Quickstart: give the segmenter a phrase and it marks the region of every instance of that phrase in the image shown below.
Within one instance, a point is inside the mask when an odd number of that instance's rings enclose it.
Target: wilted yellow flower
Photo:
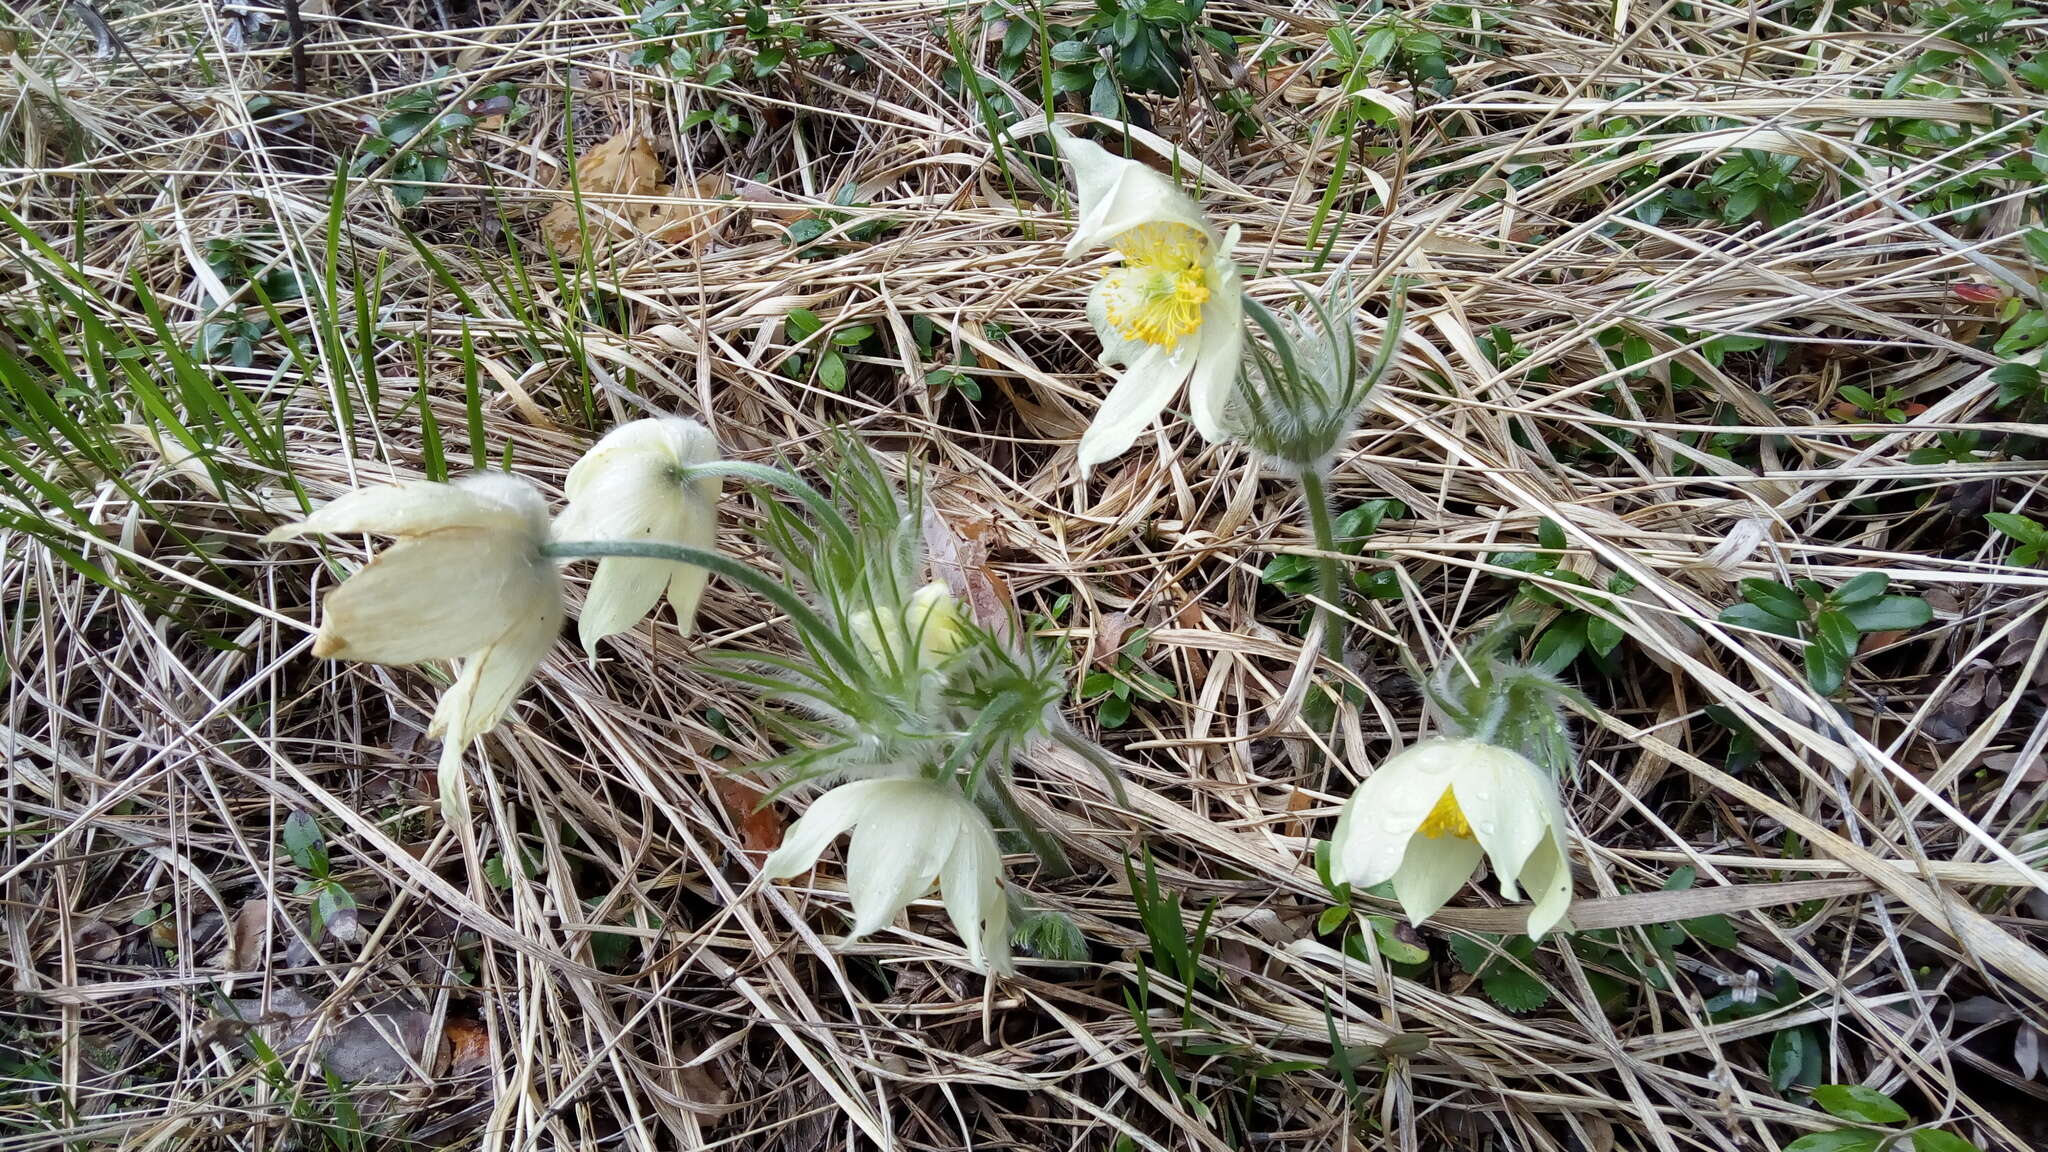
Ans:
[[[943,582],[933,581],[916,590],[905,605],[900,620],[878,625],[875,611],[863,610],[851,615],[850,628],[866,653],[891,671],[903,671],[906,653],[914,660],[913,668],[932,668],[964,647],[968,640],[959,602]]]
[[[497,725],[557,637],[564,613],[556,564],[541,553],[548,537],[548,516],[542,497],[526,482],[507,474],[486,472],[443,483],[421,481],[354,491],[321,507],[304,520],[275,529],[265,539],[273,542],[308,534],[367,533],[394,536],[398,540],[326,597],[314,655],[389,665],[409,665],[434,660],[458,661],[456,682],[441,696],[428,735],[443,738],[439,778],[444,812],[453,820],[468,811],[460,764],[468,743]]]
[[[720,484],[718,477],[688,478],[685,469],[718,459],[715,437],[698,422],[682,418],[649,418],[620,425],[600,439],[569,471],[564,490],[571,503],[556,523],[555,538],[562,541],[670,543],[708,550],[716,546],[716,505]],[[684,634],[689,634],[709,574],[700,567],[666,560],[616,556],[601,558],[578,621],[579,639],[593,653],[598,640],[631,629],[666,593]]]
[[[1170,179],[1141,163],[1117,157],[1092,142],[1060,134],[1060,146],[1075,172],[1080,218],[1066,250],[1068,257],[1105,245],[1117,249],[1123,262],[1106,270],[1089,297],[1088,315],[1102,342],[1104,361],[1124,369],[1081,441],[1077,455],[1084,475],[1096,464],[1126,450],[1186,383],[1191,417],[1199,432],[1212,442],[1227,438],[1224,417],[1241,359],[1244,335],[1241,281],[1230,254],[1237,241],[1236,228],[1220,238],[1196,206]]]
[[[845,783],[823,794],[786,832],[782,843],[763,864],[763,874],[771,878],[793,877],[811,869],[826,846],[844,831],[853,830],[846,861],[846,880],[856,919],[849,940],[865,936],[889,924],[904,908],[939,884],[943,905],[961,937],[971,963],[985,970],[1011,972],[1008,902],[1002,889],[1002,855],[987,817],[953,785],[921,778],[888,778]]]
[[[1436,912],[1470,878],[1483,856],[1490,859],[1504,899],[1520,899],[1518,885],[1533,897],[1526,933],[1538,937],[1561,922],[1572,897],[1565,833],[1566,819],[1554,778],[1519,753],[1472,739],[1426,740],[1386,761],[1345,803],[1332,842],[1332,878],[1364,889],[1392,880],[1394,892],[1411,922],[1418,925]]]

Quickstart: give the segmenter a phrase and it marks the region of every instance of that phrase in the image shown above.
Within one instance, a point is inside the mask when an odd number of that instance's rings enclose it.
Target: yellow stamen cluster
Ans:
[[[1183,223],[1149,223],[1119,234],[1113,245],[1124,257],[1124,264],[1105,272],[1105,311],[1110,324],[1125,338],[1170,348],[1200,327],[1202,305],[1210,298],[1205,259],[1208,240],[1200,231]]]
[[[1453,791],[1447,788],[1418,829],[1421,835],[1434,839],[1450,836],[1466,839],[1473,839],[1472,830],[1455,798]]]

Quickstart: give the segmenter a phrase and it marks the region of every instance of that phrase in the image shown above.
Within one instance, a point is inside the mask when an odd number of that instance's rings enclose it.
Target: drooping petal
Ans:
[[[564,614],[560,594],[551,565],[537,573],[519,619],[493,642],[463,662],[456,679],[439,704],[428,734],[463,744],[496,727],[557,640]]]
[[[506,506],[503,502],[453,484],[425,481],[413,481],[355,489],[317,509],[303,520],[281,526],[262,538],[269,543],[309,534],[375,534],[395,536],[412,536],[458,528],[523,529],[524,515]]]
[[[1366,779],[1345,805],[1333,845],[1333,879],[1362,888],[1375,886],[1392,878],[1401,866],[1407,846],[1448,788],[1453,762],[1441,754],[1446,741],[1427,739],[1390,758]]]
[[[599,640],[629,630],[655,607],[669,583],[684,566],[661,560],[613,556],[600,559],[578,619],[578,636],[583,647],[594,656]]]
[[[459,826],[468,823],[471,810],[469,803],[463,765],[469,742],[465,740],[445,740],[441,748],[437,769],[437,788],[443,817],[449,824]],[[462,727],[462,717],[456,717],[455,726]]]
[[[1192,344],[1185,343],[1173,352],[1150,345],[1124,370],[1081,439],[1078,449],[1078,460],[1084,479],[1097,463],[1113,458],[1128,449],[1145,428],[1152,424],[1189,375],[1195,359]]]
[[[521,536],[462,526],[406,539],[385,550],[326,597],[314,653],[323,657],[399,665],[458,658],[481,649],[503,634],[529,609],[532,556]]]
[[[1548,835],[1549,807],[1555,805],[1555,786],[1541,769],[1515,751],[1475,741],[1460,741],[1464,753],[1452,784],[1456,800],[1479,843],[1485,848],[1505,899],[1518,900],[1517,881],[1526,859]],[[1547,791],[1551,805],[1545,805]]]
[[[1196,360],[1189,386],[1189,414],[1199,433],[1212,444],[1228,439],[1226,416],[1240,371],[1245,337],[1241,280],[1233,262],[1225,252],[1212,262],[1209,271],[1211,294],[1203,309]]]
[[[697,501],[692,515],[686,519],[677,542],[709,552],[717,547],[716,505],[719,484],[715,478],[696,483]],[[708,570],[691,565],[677,564],[668,589],[668,598],[677,616],[679,630],[686,636],[694,632],[694,618],[709,576]]]
[[[976,815],[952,787],[919,780],[898,781],[900,798],[888,813],[870,811],[856,829],[847,855],[847,886],[856,916],[850,937],[859,938],[885,927],[907,905],[931,890],[960,836],[968,815]]]
[[[855,825],[870,809],[887,806],[888,786],[896,780],[866,780],[841,785],[826,792],[814,800],[804,815],[786,829],[782,842],[762,864],[762,875],[771,878],[787,878],[812,869],[825,848],[842,833]]]
[[[1006,971],[1010,968],[1007,932],[1007,904],[1001,888],[1002,854],[986,818],[977,810],[968,809],[972,819],[964,823],[940,876],[941,898],[974,967]]]
[[[1066,258],[1106,244],[1128,230],[1149,223],[1181,223],[1215,237],[1196,204],[1166,176],[1142,163],[1117,156],[1091,142],[1062,132],[1058,134],[1061,151],[1074,169],[1079,215],[1075,231],[1066,248]]]
[[[1400,867],[1392,877],[1395,894],[1411,924],[1419,925],[1443,906],[1470,878],[1483,856],[1483,850],[1476,842],[1457,836],[1434,837],[1417,835],[1409,840]]]
[[[1545,839],[1523,864],[1521,875],[1523,886],[1534,900],[1529,913],[1526,933],[1532,937],[1540,937],[1554,928],[1570,929],[1565,917],[1572,900],[1572,880],[1562,834]]]

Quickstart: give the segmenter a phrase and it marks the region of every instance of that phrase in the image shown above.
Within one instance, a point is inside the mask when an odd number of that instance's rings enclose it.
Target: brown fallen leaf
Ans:
[[[222,947],[217,966],[228,972],[250,972],[260,967],[266,945],[271,906],[267,899],[258,898],[245,901],[225,927]]]
[[[650,138],[640,130],[628,128],[581,153],[575,160],[575,186],[584,203],[580,214],[574,197],[558,202],[541,222],[542,233],[557,252],[570,257],[581,253],[587,228],[596,249],[640,234],[667,244],[688,243],[701,252],[729,211],[707,204],[671,201],[648,202],[655,198],[677,197],[679,189],[662,179],[665,170]],[[730,191],[724,176],[708,176],[685,186],[680,193],[686,200],[713,200]],[[566,191],[572,186],[566,170],[559,186]]]
[[[94,919],[79,922],[73,932],[72,943],[80,960],[97,963],[112,961],[120,951],[120,933],[105,921]]]
[[[714,768],[712,778],[714,791],[740,833],[743,850],[765,854],[776,848],[781,842],[784,824],[778,810],[772,805],[762,806],[759,794],[728,773]]]

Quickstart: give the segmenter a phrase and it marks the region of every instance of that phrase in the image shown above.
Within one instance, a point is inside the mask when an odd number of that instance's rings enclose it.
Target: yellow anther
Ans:
[[[1472,830],[1455,798],[1453,791],[1447,788],[1418,829],[1420,834],[1433,839],[1451,836],[1469,840],[1473,838]]]
[[[1210,298],[1206,265],[1207,238],[1198,230],[1180,223],[1149,223],[1120,234],[1113,244],[1125,258],[1123,264],[1104,273],[1106,319],[1124,338],[1171,348],[1200,327],[1202,305]]]

